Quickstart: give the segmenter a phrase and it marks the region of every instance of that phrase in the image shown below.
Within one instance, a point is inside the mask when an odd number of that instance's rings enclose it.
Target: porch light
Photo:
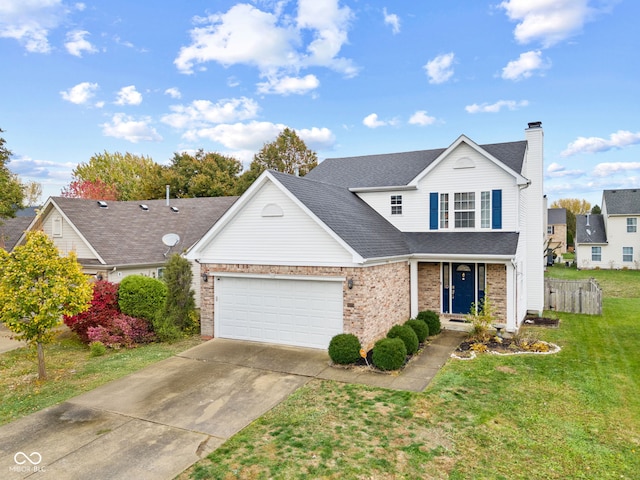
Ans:
[[[354,284],[353,279],[351,278],[349,278],[347,282],[348,289],[352,289]]]
[[[207,273],[203,273],[202,275],[202,279],[204,283],[208,282],[208,275]]]

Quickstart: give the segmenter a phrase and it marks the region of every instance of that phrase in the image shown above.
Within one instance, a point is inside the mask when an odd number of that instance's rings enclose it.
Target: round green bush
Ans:
[[[157,314],[164,308],[167,295],[167,287],[165,283],[159,280],[153,278],[140,275],[131,275],[126,277],[120,282],[120,286],[118,292],[118,304],[122,313],[130,316],[147,320],[151,322],[155,319]]]
[[[328,349],[328,354],[333,362],[339,364],[351,364],[357,362],[361,356],[360,354],[361,346],[358,337],[352,334],[337,334],[331,340]]]
[[[401,338],[383,338],[374,345],[372,356],[372,360],[374,365],[381,370],[397,370],[405,363],[407,354],[406,346]]]
[[[408,355],[413,355],[417,351],[419,343],[417,335],[411,327],[406,325],[394,325],[389,331],[387,335],[388,338],[399,338],[405,343],[406,349]]]
[[[421,310],[415,319],[424,321],[427,325],[429,330],[429,335],[437,335],[441,330],[441,325],[438,313],[430,310],[422,311]]]
[[[410,319],[404,324],[413,329],[416,334],[419,343],[423,343],[429,335],[429,329],[426,323],[423,321],[415,319]]]

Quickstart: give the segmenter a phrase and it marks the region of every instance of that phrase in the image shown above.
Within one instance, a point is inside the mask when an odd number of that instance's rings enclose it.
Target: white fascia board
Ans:
[[[468,262],[482,262],[491,261],[508,263],[515,259],[518,255],[464,255],[460,254],[456,255],[446,254],[418,254],[413,256],[410,258],[420,261],[457,262],[455,261]]]
[[[515,178],[518,185],[526,185],[530,183],[530,181],[517,172],[513,170],[483,149],[476,143],[465,135],[463,133],[435,160],[424,170],[413,179],[408,185],[417,186],[420,181],[432,170],[456,149],[460,144],[465,143],[481,155],[489,160],[508,173]]]
[[[342,276],[310,276],[302,275],[280,274],[261,274],[249,273],[227,272],[218,272],[214,271],[206,273],[208,277],[244,278],[267,279],[287,280],[306,281],[340,282],[344,282],[347,278]]]
[[[202,257],[197,260],[198,263],[203,264],[216,264],[247,265],[285,266],[316,267],[334,267],[338,268],[343,267],[347,268],[363,266],[363,262],[346,263],[326,262],[292,261],[265,261],[259,258],[258,260],[245,257],[237,258]]]
[[[349,191],[356,193],[377,192],[396,191],[406,191],[417,190],[417,185],[403,185],[399,186],[392,186],[370,187],[359,187],[349,188]]]

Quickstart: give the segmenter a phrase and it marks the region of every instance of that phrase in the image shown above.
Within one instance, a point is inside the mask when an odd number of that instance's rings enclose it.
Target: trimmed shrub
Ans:
[[[372,360],[374,365],[381,370],[389,371],[390,370],[396,370],[403,366],[406,360],[407,350],[404,342],[399,338],[382,338],[374,346],[372,356]]]
[[[121,312],[130,316],[144,319],[151,322],[155,319],[157,314],[164,309],[167,295],[167,286],[161,281],[153,278],[140,275],[131,275],[126,277],[121,281],[118,296],[118,302]]]
[[[356,363],[361,357],[360,352],[361,348],[361,344],[357,336],[350,334],[337,334],[331,340],[328,349],[328,354],[333,362],[339,364],[349,364]]]
[[[418,343],[423,343],[429,335],[429,329],[426,323],[423,321],[415,319],[410,319],[404,324],[413,329],[418,339]]]
[[[176,253],[171,256],[165,265],[163,278],[163,282],[167,285],[168,293],[164,307],[164,315],[165,319],[161,323],[165,326],[169,323],[174,324],[178,331],[188,335],[197,333],[199,330],[199,317],[196,311],[194,293],[191,287],[193,278],[191,266],[188,260]]]
[[[102,342],[98,341],[94,341],[89,344],[90,352],[90,356],[92,357],[101,356],[105,354],[106,352],[106,347]]]
[[[64,317],[64,323],[74,332],[78,335],[83,343],[89,343],[88,329],[92,327],[104,326],[109,325],[113,318],[119,315],[120,311],[118,305],[118,296],[119,284],[110,282],[105,280],[100,280],[93,283],[93,296],[90,308],[86,311],[76,315]]]
[[[389,331],[386,338],[400,338],[404,342],[406,349],[406,353],[409,355],[413,355],[417,351],[419,343],[417,335],[411,327],[406,325],[394,325]]]
[[[441,330],[441,325],[438,313],[430,310],[418,312],[416,319],[424,321],[427,325],[429,330],[429,335],[437,335]]]
[[[151,342],[155,340],[155,334],[151,331],[149,322],[144,319],[132,317],[124,314],[119,314],[107,325],[103,326],[89,327],[87,332],[90,342],[100,342],[108,347],[116,349],[122,347],[133,348],[138,344]]]

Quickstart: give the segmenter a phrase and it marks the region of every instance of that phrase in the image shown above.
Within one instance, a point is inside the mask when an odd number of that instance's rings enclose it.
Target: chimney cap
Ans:
[[[541,128],[542,126],[542,122],[540,121],[537,121],[533,122],[529,122],[528,125],[529,128]]]

